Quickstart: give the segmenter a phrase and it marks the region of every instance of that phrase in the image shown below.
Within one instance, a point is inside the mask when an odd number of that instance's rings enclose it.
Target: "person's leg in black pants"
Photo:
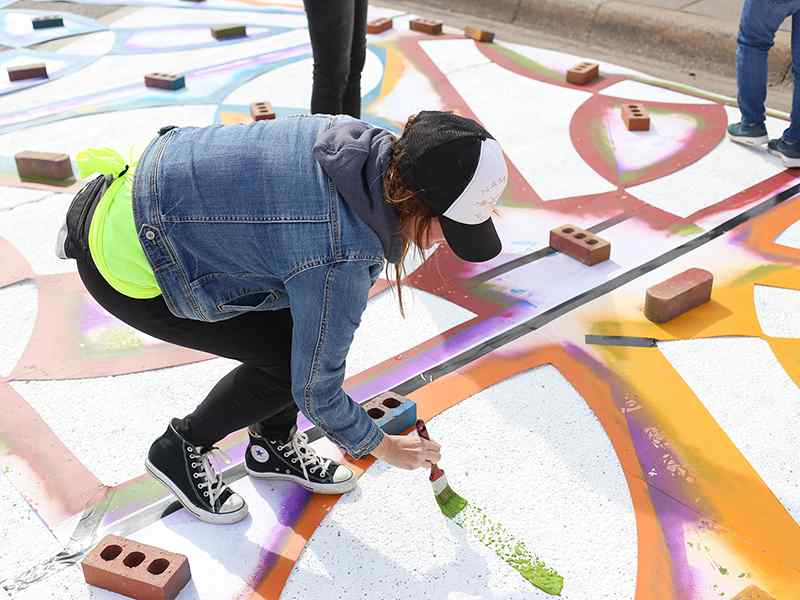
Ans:
[[[174,344],[237,360],[243,363],[218,382],[195,411],[183,418],[175,430],[198,446],[210,447],[233,431],[261,422],[259,428],[264,434],[286,439],[296,420],[298,409],[292,398],[290,367],[292,322],[289,310],[251,312],[228,320],[212,323],[179,318],[172,315],[161,297],[148,300],[139,300],[126,297],[110,287],[88,256],[77,259],[79,273],[86,288],[100,305],[120,320],[149,335]]]
[[[303,0],[308,20],[314,60],[313,85],[311,105],[311,113],[347,114],[360,119],[361,113],[361,73],[365,63],[366,43],[367,0]]]

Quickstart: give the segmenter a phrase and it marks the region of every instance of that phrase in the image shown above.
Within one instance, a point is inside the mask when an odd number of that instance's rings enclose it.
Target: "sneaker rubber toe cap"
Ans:
[[[232,493],[221,506],[219,510],[220,514],[227,514],[229,515],[241,512],[243,518],[247,513],[247,504],[240,494]]]
[[[333,483],[339,484],[347,482],[354,479],[354,474],[347,466],[339,465],[336,470],[333,474],[332,479]]]

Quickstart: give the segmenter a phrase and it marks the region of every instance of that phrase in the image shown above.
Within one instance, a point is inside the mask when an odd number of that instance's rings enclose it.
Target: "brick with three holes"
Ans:
[[[125,538],[108,534],[83,560],[81,564],[87,584],[108,590],[138,600],[173,600],[192,578],[187,556],[170,552]]]
[[[400,434],[414,425],[417,417],[416,405],[414,401],[406,397],[390,392],[386,392],[371,399],[362,405],[368,414],[385,433],[392,435]]]
[[[489,31],[478,28],[477,27],[467,26],[464,30],[465,37],[471,38],[477,41],[482,42],[489,43],[493,42],[494,36],[494,32]]]
[[[609,242],[584,229],[568,224],[550,231],[550,248],[562,252],[587,265],[592,266],[609,259],[611,247]]]
[[[379,34],[385,32],[393,27],[393,23],[392,19],[384,18],[379,18],[368,22],[367,27],[367,34]]]
[[[276,115],[273,110],[271,103],[267,102],[258,102],[250,104],[250,114],[254,121],[267,120],[272,120],[276,118]]]
[[[155,88],[174,91],[185,87],[185,76],[181,75],[164,73],[152,73],[145,75],[145,83],[147,87]]]
[[[414,31],[425,33],[431,35],[438,35],[442,33],[442,23],[441,21],[422,18],[416,18],[409,21],[409,28]]]
[[[576,85],[585,85],[594,81],[599,77],[599,66],[597,63],[583,62],[568,70],[566,78],[567,82]]]
[[[649,113],[642,103],[627,103],[622,105],[622,118],[626,125],[628,131],[649,131],[650,127],[650,117]]]
[[[22,65],[12,66],[7,67],[8,76],[10,81],[16,81],[32,79],[48,78],[48,75],[45,63],[34,63]]]
[[[47,15],[45,16],[34,17],[32,20],[32,25],[34,30],[38,30],[42,29],[60,27],[64,26],[63,18],[58,15]]]

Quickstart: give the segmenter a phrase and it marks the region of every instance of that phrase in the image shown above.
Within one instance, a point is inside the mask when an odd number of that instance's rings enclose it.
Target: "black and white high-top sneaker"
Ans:
[[[355,474],[347,467],[327,458],[320,457],[313,448],[308,445],[308,437],[294,426],[287,441],[264,438],[251,427],[249,431],[250,439],[245,456],[245,464],[248,474],[255,478],[288,480],[299,484],[313,492],[324,494],[342,494],[352,490],[358,484]]]
[[[150,448],[145,465],[148,472],[171,491],[185,508],[202,521],[215,524],[228,524],[240,521],[248,515],[248,508],[243,498],[228,487],[217,472],[211,461],[211,454],[217,448],[206,448],[194,445],[179,434],[171,423],[165,433],[154,441]]]

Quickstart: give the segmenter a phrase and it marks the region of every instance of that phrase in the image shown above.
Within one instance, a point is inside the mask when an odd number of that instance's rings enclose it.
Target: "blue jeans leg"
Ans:
[[[765,121],[765,104],[767,88],[768,62],[768,53],[774,43],[775,34],[786,16],[792,13],[792,7],[798,3],[774,0],[746,0],[742,12],[737,44],[737,68],[738,100],[743,122],[750,124],[759,124]]]
[[[786,129],[783,135],[783,139],[788,143],[794,144],[800,142],[800,12],[796,12],[793,16],[792,21],[792,68],[794,80],[794,91],[791,115],[791,123],[790,127]],[[796,4],[800,5],[800,1]]]

